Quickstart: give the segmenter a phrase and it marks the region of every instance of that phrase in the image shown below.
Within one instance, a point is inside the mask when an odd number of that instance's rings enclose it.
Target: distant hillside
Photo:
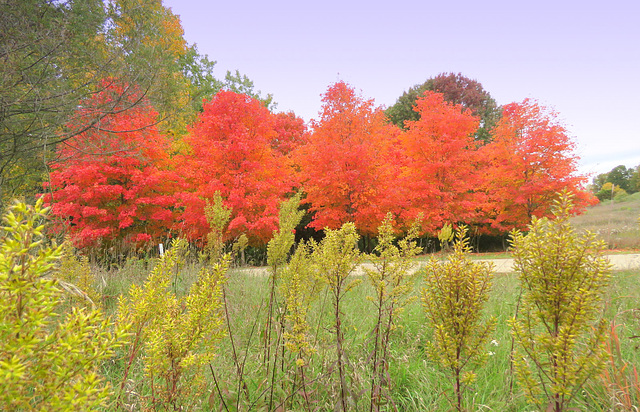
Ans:
[[[612,203],[608,200],[590,208],[582,215],[572,218],[572,222],[576,228],[588,230],[598,233],[607,243],[610,249],[640,249],[640,225],[638,220],[640,216],[640,192],[632,195],[626,196],[622,200]]]

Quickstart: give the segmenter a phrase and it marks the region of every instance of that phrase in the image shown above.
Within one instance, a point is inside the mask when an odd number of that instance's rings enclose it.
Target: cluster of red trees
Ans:
[[[60,145],[45,197],[61,221],[60,229],[68,230],[79,248],[114,242],[156,242],[178,234],[196,242],[203,240],[209,229],[203,210],[218,191],[232,214],[228,229],[229,239],[244,233],[255,246],[268,242],[277,226],[279,203],[294,192],[302,191],[312,217],[310,226],[316,229],[336,228],[348,221],[354,222],[362,235],[373,235],[386,214],[392,212],[399,231],[423,214],[425,234],[434,235],[446,223],[465,223],[476,227],[480,233],[497,234],[527,225],[533,216],[546,216],[557,192],[567,187],[576,194],[579,208],[594,200],[583,188],[586,178],[576,174],[577,166],[573,143],[553,113],[531,100],[505,105],[503,115],[493,130],[490,143],[473,139],[481,121],[468,110],[444,100],[442,93],[427,92],[416,103],[420,118],[407,124],[406,131],[388,122],[383,111],[342,81],[328,88],[319,118],[308,126],[292,113],[272,113],[255,99],[228,91],[219,92],[207,103],[186,137],[175,140],[161,133],[155,125],[157,114],[143,99],[133,107],[102,118],[99,124],[86,124],[86,131]],[[114,85],[82,104],[78,118],[93,119],[105,100],[122,95]],[[130,107],[132,102],[122,102],[123,107]]]

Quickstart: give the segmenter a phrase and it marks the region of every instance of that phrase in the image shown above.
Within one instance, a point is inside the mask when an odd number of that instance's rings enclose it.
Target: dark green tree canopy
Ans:
[[[433,91],[443,93],[445,100],[469,109],[475,116],[479,116],[481,120],[480,128],[475,138],[486,141],[490,140],[490,131],[500,116],[500,111],[495,101],[488,92],[484,90],[480,82],[471,79],[459,73],[443,73],[429,79],[425,83],[413,86],[399,97],[395,104],[387,109],[386,113],[389,121],[402,128],[406,128],[405,122],[419,120],[419,115],[414,109],[417,98],[423,95],[425,91]]]
[[[607,183],[611,183],[628,193],[634,193],[640,190],[640,166],[628,168],[623,165],[618,165],[608,172],[597,175],[593,178],[591,188],[592,192],[597,195],[602,191],[603,186]]]

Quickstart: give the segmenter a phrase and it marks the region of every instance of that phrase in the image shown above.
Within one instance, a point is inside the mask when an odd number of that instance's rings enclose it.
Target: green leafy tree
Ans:
[[[587,380],[597,375],[604,365],[607,322],[601,319],[602,297],[608,283],[609,261],[599,253],[606,245],[592,233],[576,234],[569,223],[572,207],[571,196],[564,191],[554,207],[553,218],[534,219],[527,235],[516,231],[511,237],[516,270],[519,275],[522,287],[521,310],[511,322],[513,336],[518,345],[513,357],[517,377],[529,401],[542,410],[558,412],[568,410]]]
[[[158,0],[85,0],[81,1],[3,0],[0,4],[0,160],[0,201],[22,193],[33,197],[47,177],[47,165],[57,144],[100,125],[102,119],[136,106],[143,98],[152,102],[160,113],[159,119],[153,119],[150,125],[160,120],[171,120],[160,125],[161,129],[176,136],[186,133],[186,128],[202,105],[202,100],[221,89],[222,83],[214,78],[212,71],[214,63],[198,53],[197,48],[185,42],[179,19]],[[91,117],[79,114],[78,106],[105,89],[105,78],[132,86],[112,101],[105,102]],[[62,127],[70,124],[81,125],[74,128]],[[127,99],[142,92],[138,99]]]
[[[483,308],[488,299],[491,286],[492,265],[484,262],[472,262],[468,256],[471,250],[465,226],[456,231],[452,254],[448,258],[446,262],[442,263],[432,258],[425,268],[425,286],[422,292],[422,300],[428,323],[433,329],[433,338],[428,342],[427,351],[430,358],[448,371],[453,383],[454,397],[452,404],[457,411],[466,411],[464,396],[467,389],[477,379],[474,369],[485,362],[487,353],[484,349],[495,326],[495,319],[483,320]]]
[[[481,123],[476,136],[477,140],[490,141],[490,131],[500,117],[500,111],[495,101],[479,82],[471,79],[459,73],[441,73],[422,84],[413,86],[400,97],[394,105],[388,108],[386,112],[388,119],[399,127],[408,128],[407,121],[416,121],[420,119],[420,114],[414,110],[418,98],[423,96],[426,90],[443,93],[445,100],[453,104],[460,105],[466,109],[470,109],[473,115],[480,117]]]
[[[591,187],[592,192],[597,195],[600,191],[605,183],[607,183],[608,173],[601,173],[594,177],[593,176]]]
[[[611,182],[627,192],[630,192],[630,182],[633,172],[633,168],[628,168],[623,165],[619,165],[612,169],[607,175],[607,182]]]
[[[100,310],[74,307],[66,315],[59,312],[63,293],[56,278],[56,267],[63,253],[61,248],[46,247],[43,221],[46,217],[47,211],[39,200],[34,207],[20,203],[13,204],[4,216],[0,246],[0,364],[0,409],[8,411],[51,411],[94,410],[106,406],[112,391],[99,374],[100,364],[114,355],[114,351],[122,344],[125,336],[124,329],[113,330],[113,325]]]
[[[604,186],[607,183],[611,183],[628,193],[636,193],[640,188],[639,184],[640,180],[638,173],[639,167],[629,168],[623,165],[618,165],[608,172],[597,175],[592,180],[591,191],[601,200],[607,199]],[[610,184],[608,187],[609,192],[612,190]],[[601,199],[601,193],[605,197]],[[611,199],[610,192],[608,198]]]
[[[276,108],[277,104],[273,100],[273,95],[268,93],[266,97],[262,97],[262,92],[259,90],[255,90],[254,82],[245,75],[236,70],[235,72],[227,71],[225,78],[222,84],[225,89],[239,94],[244,94],[258,100],[267,108],[272,111]]]
[[[629,188],[630,193],[634,193],[640,191],[640,165],[636,166],[636,167],[632,168],[631,176],[629,182]]]
[[[80,2],[28,0],[5,0],[0,3],[0,105],[0,201],[7,201],[13,196],[26,193],[32,196],[37,192],[46,175],[46,163],[52,156],[50,151],[56,143],[69,137],[78,131],[67,131],[60,128],[74,115],[79,101],[102,87],[98,83],[106,73],[115,70],[115,65],[103,54],[104,44],[100,34],[107,18],[102,1],[90,0]]]
[[[598,193],[597,191],[596,197],[601,201],[616,199],[616,197],[627,194],[627,192],[619,186],[614,184],[610,182],[606,182],[602,187]]]

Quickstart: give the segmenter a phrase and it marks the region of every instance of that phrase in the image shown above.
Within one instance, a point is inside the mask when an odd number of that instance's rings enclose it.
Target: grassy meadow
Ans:
[[[268,268],[215,266],[193,251],[184,259],[171,252],[172,258],[132,257],[106,268],[67,255],[59,271],[90,290],[95,302],[112,319],[118,318],[127,304],[138,326],[131,329],[132,337],[98,368],[114,392],[104,410],[317,411],[347,410],[360,411],[538,411],[527,402],[522,385],[516,380],[511,360],[514,344],[508,323],[519,310],[522,290],[517,273],[495,274],[480,319],[495,319],[495,327],[480,348],[481,362],[471,368],[477,378],[465,388],[463,409],[457,409],[452,374],[429,357],[426,349],[434,335],[420,297],[427,283],[422,268],[405,278],[411,286],[404,304],[397,304],[384,351],[380,352],[376,331],[382,329],[377,310],[376,290],[367,276],[350,274],[344,283],[340,305],[336,307],[331,288],[311,275],[306,286],[292,282],[303,267],[287,272],[283,266],[274,285]],[[640,405],[640,378],[636,370],[640,357],[640,270],[613,271],[599,310],[606,322],[607,336],[606,365],[602,373],[594,374],[577,392],[569,410],[590,411],[636,411]],[[614,236],[606,241],[621,249],[622,239],[637,236],[638,196],[630,196],[623,202],[599,205],[571,220],[575,227],[601,233],[606,229]],[[189,306],[205,279],[212,279],[212,296],[200,300],[199,306]],[[67,312],[80,301],[67,293],[58,311]],[[206,312],[197,312],[208,300],[226,302]],[[144,288],[155,283],[160,302],[154,293],[145,295]],[[426,256],[412,258],[415,265],[425,265]],[[633,242],[626,242],[629,251],[636,247]],[[221,277],[206,274],[206,270],[219,273]],[[449,256],[440,252],[438,260]],[[376,375],[371,365],[379,365]],[[490,257],[506,257],[501,253]],[[153,371],[165,371],[154,376]]]
[[[339,390],[336,373],[336,346],[332,318],[334,310],[327,287],[318,287],[309,305],[307,319],[311,353],[305,360],[305,385],[300,385],[296,371],[296,358],[277,340],[275,350],[281,350],[279,364],[273,365],[266,361],[267,319],[270,284],[269,272],[265,269],[234,267],[227,274],[226,290],[228,329],[207,372],[208,390],[192,405],[199,410],[318,410],[334,410]],[[602,310],[610,329],[607,368],[584,385],[573,406],[580,411],[634,411],[640,403],[640,382],[634,366],[640,364],[640,289],[640,271],[613,272]],[[425,352],[425,345],[434,332],[426,326],[424,310],[419,298],[425,275],[419,270],[414,277],[413,299],[396,320],[397,328],[391,333],[387,369],[388,398],[378,405],[379,410],[420,411],[454,411],[453,384],[447,372],[430,360]],[[467,390],[465,402],[469,411],[520,411],[535,410],[527,401],[514,376],[510,361],[513,345],[508,321],[516,313],[521,289],[517,274],[494,274],[492,289],[483,316],[496,318],[496,328],[486,346],[486,364],[476,370],[478,380]],[[370,410],[371,355],[376,312],[373,304],[374,288],[363,275],[360,281],[344,298],[341,309],[344,338],[343,352],[346,359],[347,382],[352,410]],[[632,250],[640,247],[637,219],[640,206],[640,195],[634,195],[621,202],[600,204],[590,209],[583,215],[572,218],[574,227],[599,233],[611,248]],[[120,267],[109,270],[93,268],[107,313],[115,314],[117,296],[126,293],[131,284],[142,284],[155,260],[129,259]],[[128,378],[126,404],[133,410],[144,404],[145,394],[143,369],[140,363]],[[178,295],[185,294],[197,277],[199,263],[192,263],[176,271],[172,286]],[[104,374],[117,386],[122,379],[122,366],[118,362],[105,365]],[[278,333],[282,333],[282,314],[276,311],[273,317]],[[283,298],[277,294],[278,307],[282,308]],[[415,260],[421,264],[427,260],[423,255]],[[503,253],[483,257],[509,257]],[[274,347],[268,351],[272,359]]]
[[[604,201],[597,205],[589,208],[582,214],[573,218],[572,223],[576,229],[589,230],[596,233],[606,242],[609,249],[637,250],[640,249],[640,226],[639,222],[640,210],[640,192],[629,195],[625,195],[621,197],[617,197],[614,201]]]
[[[233,350],[228,335],[221,343],[209,374],[210,392],[204,395],[198,410],[269,410],[270,377],[264,377],[263,350],[269,283],[269,277],[244,269],[232,269],[228,274],[227,293],[229,314],[235,348],[243,368],[242,379],[245,383],[240,384],[231,354]],[[640,306],[640,271],[613,272],[604,303],[604,316],[615,325],[619,346],[611,348],[611,361],[606,370],[586,385],[574,406],[581,411],[634,410],[640,400],[640,388],[634,374],[633,365],[640,365],[640,319],[638,310]],[[408,305],[397,321],[398,328],[392,334],[388,369],[393,402],[399,411],[451,411],[452,384],[447,373],[427,358],[423,348],[433,332],[425,326],[425,317],[420,301],[416,300]],[[488,362],[477,370],[478,379],[467,394],[468,409],[476,411],[519,411],[534,410],[527,402],[512,373],[509,362],[512,342],[507,321],[515,314],[520,290],[517,274],[496,274],[484,315],[496,317],[497,326],[486,348]],[[353,410],[369,410],[370,359],[372,332],[375,322],[374,307],[369,298],[375,294],[369,282],[364,279],[345,298],[343,310],[344,350],[348,358],[349,384],[354,394]],[[336,396],[335,345],[331,327],[332,305],[326,291],[321,289],[311,304],[308,320],[312,345],[316,352],[309,359],[306,369],[309,397],[313,411],[334,410]],[[104,281],[103,297],[108,311],[114,313],[115,296],[126,291],[129,285],[143,281],[145,271],[143,262],[130,260],[119,270],[95,273]],[[283,364],[276,372],[278,385],[271,410],[308,410],[299,397],[294,395],[291,365],[296,361],[286,352]],[[144,380],[140,364],[129,378],[129,403],[134,410],[146,394],[137,387]],[[197,269],[191,265],[176,276],[178,293],[183,293],[195,279]],[[118,364],[107,363],[104,372],[115,386],[123,376]],[[420,272],[415,277],[415,291],[417,296],[423,283]],[[394,410],[393,404],[381,405],[381,410]],[[286,409],[281,409],[288,396],[292,396]],[[215,373],[218,390],[212,380]]]

